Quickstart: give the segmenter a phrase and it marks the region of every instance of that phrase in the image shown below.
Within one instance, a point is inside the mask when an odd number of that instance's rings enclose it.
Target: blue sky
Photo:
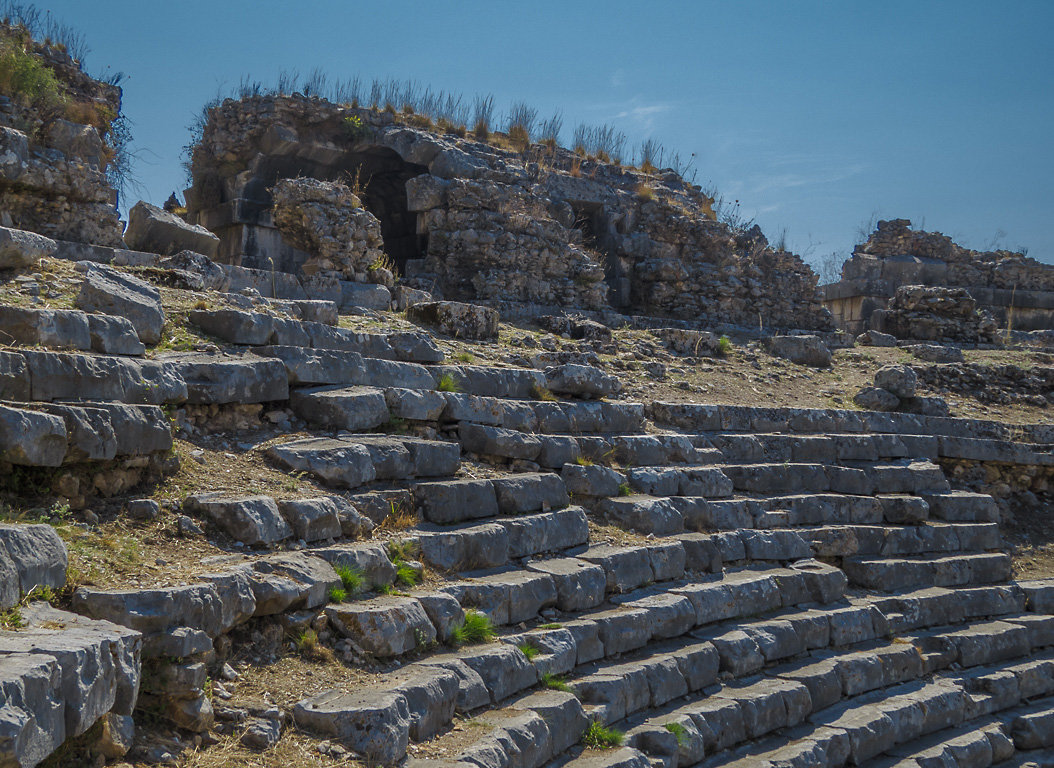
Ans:
[[[559,108],[564,114],[565,140],[577,122],[612,123],[635,143],[651,136],[685,156],[695,153],[698,184],[714,186],[775,239],[785,229],[790,247],[812,259],[834,251],[848,256],[860,227],[872,218],[904,217],[952,236],[969,247],[1027,247],[1032,257],[1054,263],[1054,228],[1049,223],[1054,196],[1054,44],[1054,2],[892,1],[604,2],[441,2],[318,0],[231,0],[164,3],[139,0],[57,0],[38,3],[89,38],[88,71],[126,71],[124,110],[133,123],[144,197],[158,204],[184,184],[180,156],[192,115],[220,89],[232,88],[244,74],[271,83],[280,70],[322,68],[333,77],[400,77],[467,94],[493,93],[500,111],[519,98],[535,105],[543,115]]]

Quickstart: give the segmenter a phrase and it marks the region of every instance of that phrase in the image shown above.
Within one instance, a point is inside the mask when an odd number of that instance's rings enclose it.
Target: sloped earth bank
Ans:
[[[172,764],[188,766],[325,766],[371,764],[513,766],[776,765],[1013,765],[1044,760],[1054,733],[1054,585],[1046,516],[1054,439],[1047,407],[1023,390],[1003,398],[942,383],[951,418],[861,411],[851,399],[886,363],[925,365],[898,348],[836,348],[829,369],[796,365],[743,336],[711,354],[676,352],[670,336],[627,325],[589,342],[503,322],[494,340],[474,342],[442,336],[395,313],[303,300],[277,302],[237,293],[245,273],[224,269],[211,290],[192,288],[194,271],[142,254],[104,274],[115,302],[84,304],[88,266],[52,256],[3,273],[0,426],[5,525],[0,528],[3,610],[0,764]],[[964,350],[966,364],[1037,369],[1051,360],[1036,350]],[[133,312],[164,319],[159,341],[142,339],[141,325],[103,322]],[[603,728],[623,732],[622,747],[587,749]]]

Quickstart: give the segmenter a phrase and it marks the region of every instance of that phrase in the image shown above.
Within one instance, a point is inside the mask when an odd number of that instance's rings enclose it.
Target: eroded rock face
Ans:
[[[451,134],[439,134],[402,124],[390,114],[346,107],[297,96],[265,96],[227,102],[211,110],[203,139],[193,155],[194,187],[188,191],[189,220],[215,227],[221,238],[221,259],[249,266],[297,261],[289,250],[314,246],[330,268],[340,271],[342,262],[323,252],[331,247],[305,231],[307,221],[319,232],[355,230],[344,242],[365,241],[342,213],[332,216],[349,198],[333,183],[358,167],[369,180],[361,202],[380,221],[385,251],[393,256],[405,283],[444,299],[536,308],[616,309],[707,324],[725,323],[822,330],[831,328],[830,316],[820,304],[815,275],[797,256],[770,246],[758,228],[738,232],[715,220],[709,197],[671,171],[642,172],[536,145],[515,153]],[[233,221],[224,213],[232,200],[254,200]],[[275,190],[273,201],[246,192],[248,187]],[[346,120],[361,120],[362,129],[348,132]],[[289,182],[297,174],[311,179]]]
[[[53,73],[66,101],[57,115],[19,98],[5,98],[0,106],[0,226],[29,230],[55,239],[120,247],[122,227],[116,206],[116,192],[106,174],[111,158],[112,134],[100,134],[121,111],[121,88],[90,78],[62,47],[20,38],[16,44]],[[19,28],[0,24],[0,37],[19,36]]]
[[[977,309],[977,303],[966,289],[935,286],[909,285],[899,287],[890,302],[887,310],[875,313],[872,322],[898,338],[937,341],[958,341],[971,343],[996,341],[999,330],[997,324],[989,312]]]
[[[299,268],[306,275],[318,275],[346,280],[365,281],[371,268],[380,265],[383,255],[383,243],[380,221],[362,206],[361,200],[345,184],[306,178],[279,180],[273,190],[275,225],[287,242],[311,255]]]

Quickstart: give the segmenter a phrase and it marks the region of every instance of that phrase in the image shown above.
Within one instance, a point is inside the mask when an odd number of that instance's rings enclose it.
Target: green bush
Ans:
[[[51,69],[44,64],[38,57],[28,52],[14,39],[0,40],[0,93],[30,106],[39,111],[59,111],[65,106],[67,99],[64,88]]]
[[[722,335],[718,341],[718,352],[720,356],[726,356],[733,350],[733,344],[727,335]]]
[[[412,587],[417,585],[420,580],[420,576],[418,572],[407,563],[403,561],[398,561],[395,563],[396,569],[396,581],[401,584],[407,587]]]
[[[618,496],[625,497],[632,495],[632,489],[628,483],[621,483],[618,487]]]

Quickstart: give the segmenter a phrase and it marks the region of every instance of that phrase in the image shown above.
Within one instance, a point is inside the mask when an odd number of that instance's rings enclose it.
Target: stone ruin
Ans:
[[[711,325],[828,330],[833,327],[817,293],[815,274],[795,255],[772,248],[757,228],[740,233],[715,220],[708,197],[672,172],[645,173],[539,145],[519,153],[456,135],[417,128],[387,112],[338,106],[320,99],[291,96],[260,96],[226,101],[210,110],[202,141],[193,153],[193,185],[186,193],[188,219],[220,235],[220,260],[232,265],[297,274],[314,270],[320,259],[333,263],[334,254],[322,256],[325,244],[303,236],[302,222],[311,220],[320,232],[357,231],[366,212],[379,221],[384,251],[407,284],[446,299],[476,301],[534,311],[568,309],[665,317]],[[324,272],[362,275],[376,247],[371,235],[347,242],[362,243],[360,256],[341,255],[360,264]],[[305,194],[326,196],[304,198],[303,212],[291,211],[291,188]],[[300,177],[333,183],[324,194],[316,182],[297,181]],[[358,183],[359,196],[353,199],[345,189]]]
[[[38,232],[54,239],[110,246],[122,245],[122,226],[116,208],[117,194],[105,174],[115,149],[107,143],[109,127],[120,114],[121,88],[95,80],[85,74],[63,49],[30,40],[22,30],[0,25],[0,41],[25,46],[51,70],[64,92],[65,103],[44,108],[0,95],[0,225]]]
[[[710,221],[698,192],[669,176],[652,177],[656,200],[631,200],[632,171],[584,163],[580,174],[518,166],[508,154],[368,116],[371,138],[337,142],[346,113],[316,100],[263,98],[223,104],[214,114],[188,203],[217,236],[150,205],[137,206],[122,245],[94,203],[30,206],[31,186],[18,187],[26,229],[0,229],[0,488],[31,484],[62,500],[77,524],[0,523],[0,766],[174,764],[190,749],[250,750],[266,761],[290,729],[326,764],[402,765],[406,768],[787,768],[1050,765],[1054,746],[1054,579],[1016,579],[1001,533],[1009,493],[1047,499],[1054,484],[1054,427],[934,416],[916,394],[912,369],[883,371],[872,394],[900,412],[629,401],[621,377],[579,362],[530,367],[447,355],[449,339],[415,327],[390,309],[401,293],[387,264],[443,295],[501,304],[537,303],[685,315],[680,301],[712,318],[823,328],[828,323],[801,262]],[[100,520],[88,507],[108,500],[107,514],[171,547],[141,571],[112,582],[72,584],[70,539],[83,548]],[[237,450],[280,476],[268,489],[219,486],[226,467],[160,501],[148,495],[185,462],[238,459]],[[287,676],[292,702],[239,695],[258,667],[295,653],[327,666]],[[493,339],[496,309],[417,299],[409,314],[471,326]],[[547,328],[614,346],[613,330],[597,321],[549,316]],[[723,347],[708,331],[665,328],[655,334],[684,351]],[[802,341],[777,343],[806,364],[828,365],[830,353]],[[361,196],[337,173],[364,165],[372,182]],[[173,330],[209,341],[173,350]],[[58,154],[39,148],[37,162],[58,163]],[[80,246],[38,233],[87,238]]]
[[[912,230],[909,220],[878,221],[877,228],[843,265],[841,280],[823,287],[825,307],[829,308],[839,327],[858,334],[870,330],[890,333],[898,338],[969,343],[993,343],[1000,331],[1054,331],[1054,267],[1010,251],[980,252],[963,248],[943,234]]]

